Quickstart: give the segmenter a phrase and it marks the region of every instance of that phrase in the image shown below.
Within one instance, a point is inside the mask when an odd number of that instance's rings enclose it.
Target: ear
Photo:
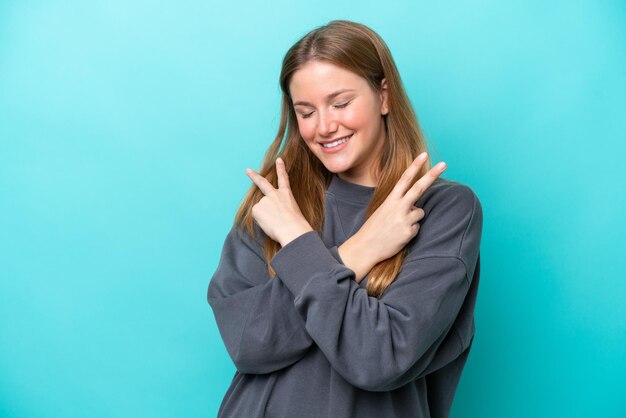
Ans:
[[[387,83],[385,78],[383,78],[381,82],[380,94],[381,104],[381,114],[384,115],[388,114],[389,110],[388,109],[388,94]]]

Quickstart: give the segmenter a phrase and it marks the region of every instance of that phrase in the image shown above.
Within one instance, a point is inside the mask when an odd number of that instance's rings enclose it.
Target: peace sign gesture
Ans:
[[[407,243],[417,235],[420,227],[419,222],[425,215],[424,210],[415,206],[416,202],[422,195],[447,167],[445,163],[440,162],[423,175],[419,180],[415,181],[415,177],[428,157],[427,152],[422,152],[407,168],[385,200],[373,213],[355,235],[347,241],[348,246],[340,249],[341,258],[356,265],[359,261],[355,259],[354,254],[358,254],[361,259],[370,261],[369,269],[377,263],[393,256],[403,249]],[[367,267],[362,271],[370,271]]]
[[[276,161],[276,166],[278,181],[278,189],[275,189],[269,181],[258,173],[251,169],[247,169],[246,173],[259,188],[264,195],[259,202],[252,207],[252,215],[256,222],[269,237],[280,243],[282,247],[299,236],[313,229],[302,214],[290,188],[288,176],[283,160],[279,157]]]

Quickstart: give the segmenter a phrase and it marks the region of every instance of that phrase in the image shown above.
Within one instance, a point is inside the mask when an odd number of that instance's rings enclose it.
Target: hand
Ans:
[[[415,203],[426,190],[446,168],[446,164],[441,162],[431,169],[412,186],[410,186],[419,170],[429,155],[424,152],[417,157],[405,171],[393,189],[385,200],[367,220],[354,237],[358,244],[352,243],[362,250],[361,255],[365,252],[370,268],[382,261],[393,256],[403,249],[408,242],[417,235],[420,227],[419,222],[425,214],[423,209],[415,207]],[[347,257],[352,258],[349,250]]]
[[[252,215],[256,222],[270,238],[280,243],[282,247],[299,236],[313,229],[302,214],[290,188],[288,176],[283,160],[279,157],[276,162],[276,166],[279,188],[275,189],[269,181],[253,170],[247,168],[246,173],[259,188],[264,195],[259,202],[252,207]]]

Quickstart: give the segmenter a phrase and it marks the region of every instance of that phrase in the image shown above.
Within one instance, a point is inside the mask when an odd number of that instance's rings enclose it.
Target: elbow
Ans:
[[[376,392],[380,392],[387,391],[384,387],[383,382],[377,379],[371,379],[369,380],[365,380],[350,382],[353,386],[366,391]]]
[[[239,372],[245,374],[260,374],[267,373],[271,370],[267,370],[268,364],[260,361],[259,357],[251,354],[253,353],[247,353],[243,350],[239,350],[235,349],[234,352],[229,350],[230,357],[234,365]]]
[[[350,384],[361,389],[374,392],[384,392],[396,389],[427,374],[429,367],[433,360],[434,350],[429,350],[417,359],[406,359],[400,362],[385,361],[361,362],[359,364],[358,369],[350,369],[341,374]]]
[[[249,360],[249,359],[238,357],[232,357],[233,362],[236,368],[240,373],[245,374],[261,374],[269,372],[264,370],[262,365]]]
[[[362,374],[349,379],[347,379],[350,384],[354,386],[363,390],[374,392],[382,392],[391,390],[390,382],[393,378],[390,379],[387,377],[372,375],[366,375]]]
[[[402,377],[408,373],[408,370],[402,370],[386,367],[383,365],[375,365],[373,364],[366,367],[362,367],[355,373],[345,374],[344,377],[350,384],[363,390],[377,392],[389,391],[401,386],[399,382],[403,380]]]
[[[283,352],[273,349],[265,350],[258,348],[254,350],[239,350],[236,354],[231,356],[236,368],[240,373],[253,374],[262,374],[271,373],[289,366],[301,359],[306,352],[306,349],[291,351],[293,352]]]
[[[355,386],[368,391],[391,391],[423,377],[447,365],[457,359],[469,346],[460,343],[456,333],[451,338],[447,338],[434,344],[417,359],[406,359],[398,364],[387,361],[378,361],[361,368],[355,373],[350,373],[346,379]]]
[[[240,373],[249,374],[261,374],[269,372],[268,368],[269,362],[260,361],[260,356],[248,350],[243,349],[243,347],[237,347],[231,355],[231,358],[236,368]]]
[[[288,360],[278,361],[269,361],[265,362],[261,361],[257,358],[233,357],[232,359],[236,368],[240,373],[247,374],[267,374],[281,369],[291,364],[292,362]]]

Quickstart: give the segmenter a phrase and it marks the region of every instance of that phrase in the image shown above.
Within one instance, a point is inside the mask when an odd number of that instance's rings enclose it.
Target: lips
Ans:
[[[320,148],[321,146],[323,152],[329,154],[338,153],[342,151],[349,143],[351,139],[354,134],[350,134],[350,135],[331,141],[330,143],[334,142],[338,140],[346,139],[346,140],[338,145],[329,148],[325,147],[321,142],[320,144]],[[325,142],[326,144],[330,142]]]
[[[346,142],[351,138],[353,134],[351,134],[349,135],[343,136],[340,138],[331,139],[330,141],[324,141],[320,142],[320,145],[324,146],[325,145],[331,144],[335,142],[340,141],[346,140]],[[339,145],[341,145],[340,143]]]
[[[321,144],[319,145],[325,144],[329,144],[335,142],[339,140],[343,140],[344,139],[349,138],[354,134],[350,134],[348,135],[330,140],[326,141],[317,141]]]

